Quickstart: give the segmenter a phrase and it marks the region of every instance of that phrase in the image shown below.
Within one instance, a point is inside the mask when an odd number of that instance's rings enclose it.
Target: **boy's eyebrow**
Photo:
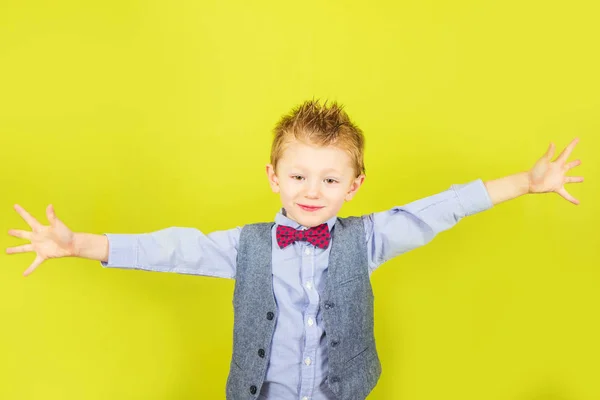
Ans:
[[[333,168],[330,168],[323,170],[322,173],[327,173],[332,172],[339,175],[343,175],[342,172],[339,171]],[[295,169],[304,170],[309,169],[302,166],[296,165],[291,168]]]

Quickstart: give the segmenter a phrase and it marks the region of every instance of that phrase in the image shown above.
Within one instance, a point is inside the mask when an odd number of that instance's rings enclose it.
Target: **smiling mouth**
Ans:
[[[298,205],[299,207],[306,211],[315,211],[320,209],[324,207],[320,206],[310,206],[299,204]]]

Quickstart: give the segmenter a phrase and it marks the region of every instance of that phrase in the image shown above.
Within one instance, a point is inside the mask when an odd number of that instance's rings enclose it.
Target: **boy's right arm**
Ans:
[[[18,204],[13,207],[30,227],[31,231],[19,229],[8,230],[9,235],[30,241],[29,243],[7,248],[5,253],[12,254],[34,252],[37,256],[23,275],[28,276],[48,258],[79,257],[101,261],[101,266],[211,276],[234,279],[236,272],[237,249],[242,228],[238,227],[231,229],[204,234],[196,228],[172,227],[149,233],[133,234],[105,234],[75,233],[64,224],[57,216],[52,205],[48,205],[45,213],[51,225],[43,225]]]
[[[109,233],[101,235],[80,234],[76,248],[81,257],[97,259],[100,255],[101,266],[111,268],[138,269],[147,271],[164,272],[209,276],[235,279],[237,252],[241,227],[204,234],[196,228],[182,227],[170,227],[155,232],[136,234],[119,234]]]

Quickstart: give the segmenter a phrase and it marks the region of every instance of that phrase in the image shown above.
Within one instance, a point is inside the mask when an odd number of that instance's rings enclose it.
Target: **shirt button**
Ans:
[[[312,284],[311,281],[307,281],[305,285],[305,287],[309,290],[313,289],[312,288]]]
[[[307,322],[309,326],[313,326],[314,322],[312,318],[309,318]]]
[[[311,253],[311,249],[308,247],[305,248],[305,253],[306,255],[310,255]]]
[[[305,396],[301,398],[303,399],[301,400],[309,400],[309,397]]]
[[[307,366],[311,364],[312,360],[311,361],[310,357],[306,357],[308,358],[305,358],[304,362]]]

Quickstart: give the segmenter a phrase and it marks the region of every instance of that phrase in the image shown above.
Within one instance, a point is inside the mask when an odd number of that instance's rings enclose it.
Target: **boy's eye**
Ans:
[[[292,179],[299,180],[303,179],[303,177],[298,175],[294,175],[296,176],[292,176]]]
[[[332,183],[337,183],[337,181],[336,180],[331,178],[328,178],[326,179],[327,183],[334,184]]]

